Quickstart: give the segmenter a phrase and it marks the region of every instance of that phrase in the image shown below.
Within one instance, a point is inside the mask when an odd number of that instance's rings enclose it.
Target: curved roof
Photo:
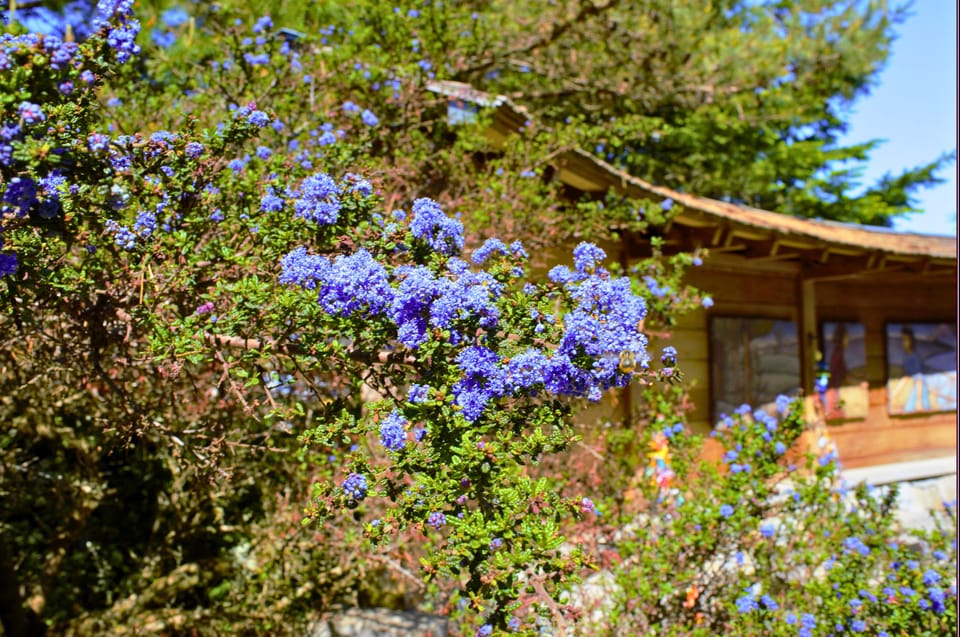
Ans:
[[[956,269],[957,237],[905,233],[885,228],[846,223],[800,218],[683,193],[666,187],[654,185],[618,169],[592,154],[579,148],[565,152],[557,157],[561,181],[588,193],[612,189],[628,196],[660,200],[671,199],[679,208],[669,223],[691,228],[722,229],[728,243],[733,237],[774,242],[774,253],[778,245],[786,248],[827,251],[839,254],[880,256],[929,262],[934,259],[939,266],[948,266]],[[437,81],[428,84],[428,90],[450,97],[452,105],[466,103],[494,109],[491,136],[495,142],[506,138],[532,118],[528,110],[512,102],[507,96],[492,95],[460,82]]]
[[[697,221],[709,217],[717,221],[754,228],[783,236],[784,240],[806,238],[813,244],[820,245],[828,243],[860,252],[880,251],[892,254],[955,260],[957,256],[957,237],[905,233],[885,228],[821,220],[806,219],[687,194],[664,187],[656,186],[619,170],[587,152],[577,149],[564,158],[570,171],[590,174],[609,187],[622,191],[628,195],[669,199],[684,208],[673,221],[682,225],[698,226]]]

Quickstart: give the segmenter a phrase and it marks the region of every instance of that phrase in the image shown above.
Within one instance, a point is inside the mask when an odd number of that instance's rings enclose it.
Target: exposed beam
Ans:
[[[799,258],[803,255],[799,253],[793,252],[788,252],[784,253],[753,257],[745,257],[756,263],[786,261]]]
[[[742,243],[738,244],[730,244],[721,246],[713,247],[709,249],[711,254],[726,253],[733,253],[742,251],[747,249],[749,247],[745,244]]]
[[[718,225],[713,234],[711,242],[711,246],[718,246],[723,238],[726,228],[722,225]]]
[[[907,272],[909,270],[904,266],[894,266],[885,268],[881,270],[865,270],[861,268],[845,268],[841,266],[831,267],[826,267],[808,268],[804,268],[801,279],[805,281],[830,281],[860,278],[868,278],[886,274]]]
[[[684,211],[674,217],[673,219],[677,225],[681,225],[687,227],[703,229],[704,228],[714,228],[718,226],[717,221],[713,219],[710,219],[703,215],[693,215]]]
[[[922,272],[921,275],[926,278],[950,276],[955,278],[957,274],[956,269],[948,267],[934,269],[932,267],[927,271]]]

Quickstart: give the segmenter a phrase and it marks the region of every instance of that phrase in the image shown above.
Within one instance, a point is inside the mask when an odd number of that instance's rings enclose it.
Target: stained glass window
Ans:
[[[889,413],[898,414],[932,411],[945,411],[956,410],[957,370],[957,337],[955,327],[949,324],[923,323],[888,323],[887,328],[887,384]]]
[[[865,331],[863,324],[852,322],[824,322],[821,326],[821,346],[823,353],[823,359],[829,372],[828,388],[825,394],[825,415],[827,419],[865,418],[868,411],[868,388],[866,374],[866,354]]]

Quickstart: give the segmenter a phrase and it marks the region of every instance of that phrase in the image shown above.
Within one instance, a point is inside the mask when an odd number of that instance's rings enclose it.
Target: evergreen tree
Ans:
[[[955,151],[867,186],[860,180],[869,155],[883,140],[848,146],[840,144],[856,100],[868,95],[891,51],[897,25],[909,17],[904,8],[888,8],[886,2],[838,2],[829,0],[678,2],[663,0],[569,0],[562,2],[482,2],[419,10],[361,2],[351,4],[339,18],[345,28],[365,23],[367,40],[353,38],[353,54],[361,58],[373,51],[397,64],[412,58],[428,63],[438,79],[462,81],[489,93],[502,94],[527,107],[554,140],[552,146],[573,143],[648,181],[704,196],[798,216],[887,225],[893,216],[916,210],[918,189],[943,182],[937,172],[955,159]]]

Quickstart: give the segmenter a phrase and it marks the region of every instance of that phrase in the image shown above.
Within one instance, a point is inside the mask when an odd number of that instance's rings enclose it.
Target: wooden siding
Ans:
[[[905,416],[889,416],[886,411],[886,388],[871,389],[871,409],[866,420],[830,426],[828,430],[837,447],[843,466],[848,468],[895,463],[934,457],[955,455],[957,446],[957,412],[950,412]]]
[[[865,326],[866,367],[869,411],[866,418],[828,423],[828,430],[838,448],[843,466],[851,468],[957,454],[957,416],[956,411],[905,415],[889,415],[887,403],[886,323],[891,322],[956,322],[956,290],[954,280],[947,277],[891,276],[887,275],[812,282],[815,328],[825,321],[857,321]],[[678,349],[681,369],[692,384],[689,396],[696,408],[690,416],[690,425],[696,432],[705,433],[712,427],[709,352],[710,316],[731,316],[788,319],[800,322],[802,310],[800,287],[802,272],[779,264],[766,270],[750,263],[739,269],[735,258],[725,254],[716,268],[709,257],[704,266],[692,270],[687,281],[712,297],[716,304],[709,310],[699,310],[682,318],[668,340]],[[654,342],[657,349],[667,342]]]
[[[800,265],[773,260],[763,261],[724,254],[707,257],[703,266],[691,269],[686,281],[711,297],[715,305],[709,309],[699,309],[679,318],[677,326],[656,334],[648,332],[650,353],[654,365],[659,364],[660,351],[668,344],[676,347],[693,409],[688,415],[688,424],[693,432],[706,435],[712,428],[716,415],[712,413],[710,342],[711,317],[721,316],[791,320],[797,323],[799,334],[807,332],[811,345],[800,355],[811,360],[822,322],[828,321],[860,322],[864,327],[868,412],[865,418],[827,422],[827,429],[837,448],[844,467],[851,468],[955,455],[957,444],[957,412],[889,415],[887,396],[886,324],[892,322],[956,322],[956,290],[950,277],[884,273],[822,280],[805,276]],[[577,418],[583,423],[596,422],[597,418],[623,422],[626,393],[612,395]],[[629,401],[636,405],[642,388],[632,386]],[[797,453],[811,443],[812,438],[798,444]],[[809,382],[813,371],[806,371],[803,381]],[[811,304],[804,313],[804,298]],[[606,246],[612,256],[613,246]]]

